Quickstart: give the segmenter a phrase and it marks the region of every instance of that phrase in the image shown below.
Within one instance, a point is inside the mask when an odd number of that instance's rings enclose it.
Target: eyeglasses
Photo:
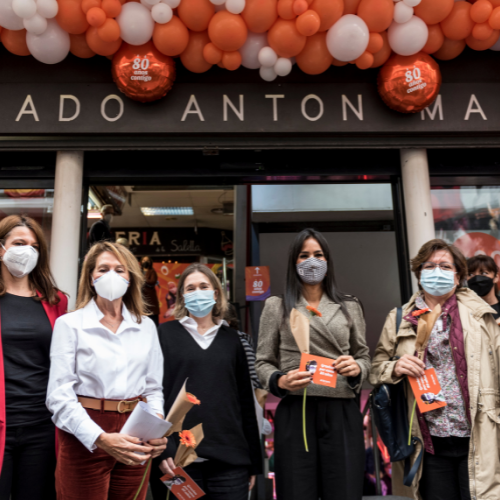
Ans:
[[[455,265],[448,262],[442,262],[437,264],[433,262],[426,262],[422,264],[422,270],[426,270],[431,271],[438,267],[443,271],[454,271],[455,269]]]

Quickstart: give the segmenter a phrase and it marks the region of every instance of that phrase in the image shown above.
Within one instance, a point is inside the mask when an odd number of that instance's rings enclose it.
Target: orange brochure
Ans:
[[[312,375],[312,383],[329,387],[336,388],[337,374],[335,367],[336,360],[304,353],[301,355],[301,361],[299,371],[309,371]]]
[[[442,394],[440,385],[435,370],[432,368],[426,370],[423,376],[417,378],[413,377],[408,377],[411,386],[417,402],[420,412],[423,413],[447,406],[447,404]]]
[[[181,467],[178,467],[174,469],[173,468],[174,476],[167,474],[162,477],[161,480],[165,485],[175,496],[179,500],[195,500],[204,496],[205,494],[196,483]]]

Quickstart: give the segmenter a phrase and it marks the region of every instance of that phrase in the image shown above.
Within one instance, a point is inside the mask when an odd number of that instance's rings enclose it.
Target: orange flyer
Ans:
[[[178,467],[174,469],[173,468],[174,476],[167,474],[162,477],[161,481],[168,487],[178,500],[195,500],[206,495],[205,494],[192,478],[180,467]]]
[[[447,406],[447,404],[441,391],[441,387],[436,374],[435,370],[432,368],[426,370],[423,376],[417,378],[413,377],[408,377],[411,386],[416,399],[420,412],[423,413]]]
[[[337,374],[335,367],[336,360],[332,359],[303,353],[301,359],[299,370],[302,371],[309,371],[312,375],[312,383],[329,387],[336,388]]]

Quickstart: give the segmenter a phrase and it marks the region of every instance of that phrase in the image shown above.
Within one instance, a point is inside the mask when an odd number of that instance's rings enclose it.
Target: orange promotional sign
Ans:
[[[246,301],[262,301],[270,297],[270,275],[268,266],[251,266],[245,268],[246,294]]]
[[[336,388],[337,374],[335,367],[336,360],[332,359],[303,353],[301,357],[301,361],[299,371],[309,371],[312,376],[312,383],[329,387]]]
[[[420,412],[423,413],[447,406],[447,404],[441,391],[441,387],[436,374],[435,370],[432,368],[425,371],[423,376],[417,378],[413,377],[408,377],[411,386],[417,402]]]
[[[174,469],[173,468],[174,476],[167,474],[160,479],[172,492],[178,500],[195,500],[206,495],[196,483],[181,467],[178,467]]]

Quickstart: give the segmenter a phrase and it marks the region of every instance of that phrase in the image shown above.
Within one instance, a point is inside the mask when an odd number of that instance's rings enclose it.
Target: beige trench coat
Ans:
[[[462,288],[457,291],[458,308],[464,334],[465,350],[467,361],[472,425],[468,464],[469,469],[471,500],[500,500],[500,394],[499,390],[500,330],[491,313],[495,312],[482,299],[469,289]],[[396,333],[396,308],[388,314],[373,360],[369,380],[374,387],[384,383],[394,384],[403,381],[392,376],[396,361],[389,360],[395,355],[400,357],[405,354],[414,355],[416,335],[411,324],[403,319],[399,331]],[[422,472],[422,465],[416,476],[411,487],[404,487],[403,482],[403,462],[393,463],[393,494],[422,500],[418,490]],[[403,318],[413,310],[417,293],[403,307]],[[405,378],[407,386],[409,417],[414,403],[414,397]],[[417,419],[413,421],[412,435],[422,438]],[[412,458],[412,464],[420,450],[420,445],[418,445]],[[394,353],[395,344],[398,350]]]

